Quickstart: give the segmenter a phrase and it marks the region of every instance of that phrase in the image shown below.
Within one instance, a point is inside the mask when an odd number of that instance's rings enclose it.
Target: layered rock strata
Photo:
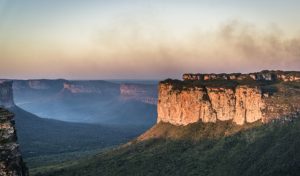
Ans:
[[[27,169],[22,159],[22,158],[17,141],[16,130],[15,131],[14,121],[13,119],[14,115],[5,109],[4,108],[0,108],[0,160],[0,176],[27,176],[28,174]]]
[[[114,96],[120,95],[119,85],[117,84],[112,83],[104,81],[67,81],[63,83],[63,90],[61,91],[69,92],[75,94],[95,94],[109,96],[111,95]]]
[[[4,108],[11,108],[14,106],[12,86],[12,81],[2,80],[4,81],[0,81],[0,176],[27,176],[28,174],[27,169],[22,159],[22,158],[17,141],[16,129],[15,128],[14,115]]]
[[[294,81],[276,80],[271,79],[265,82],[254,80],[245,82],[237,79],[235,80],[212,80],[204,78],[200,80],[187,80],[183,81],[173,80],[168,80],[164,81],[159,84],[158,115],[157,122],[167,122],[176,125],[185,125],[200,121],[207,122],[211,122],[231,120],[235,123],[241,125],[258,121],[267,122],[280,118],[290,118],[298,115],[300,111],[300,83],[293,77]],[[233,77],[230,73],[226,78]]]
[[[157,103],[157,86],[155,85],[134,84],[121,84],[120,87],[120,95],[122,100],[132,100],[139,101],[144,103],[156,105]]]

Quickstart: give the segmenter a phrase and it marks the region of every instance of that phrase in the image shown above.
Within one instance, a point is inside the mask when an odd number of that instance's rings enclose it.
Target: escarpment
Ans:
[[[0,106],[2,106],[8,108],[13,107],[14,105],[13,96],[12,85],[12,81],[0,81]]]
[[[98,81],[94,80],[96,81],[65,81],[63,85],[63,91],[67,91],[74,94],[98,94],[107,96],[110,95],[119,95],[119,86],[116,84],[105,81]]]
[[[274,71],[264,70],[264,71],[246,74],[237,73],[233,73],[225,74],[226,73],[217,74],[211,73],[213,74],[199,74],[201,73],[193,74],[191,73],[183,74],[183,80],[200,80],[204,81],[213,80],[244,80],[249,79],[259,81],[275,81],[277,80],[286,82],[291,81],[300,81],[300,72],[294,71],[279,71],[281,70]]]
[[[17,142],[17,137],[13,119],[14,115],[5,109],[4,108],[0,108],[0,160],[0,175],[3,176],[24,176],[28,175],[28,172],[26,167],[24,163],[19,149],[19,145]]]
[[[159,84],[158,115],[157,122],[168,122],[175,125],[185,125],[199,121],[208,122],[224,121],[231,120],[235,123],[241,125],[258,121],[259,120],[266,123],[275,119],[283,119],[287,120],[298,115],[300,111],[300,82],[298,78],[299,72],[268,71],[264,71],[253,74],[224,74],[216,76],[216,74],[206,75],[201,75],[196,79],[187,79],[185,74],[184,81],[174,80],[168,80],[164,81]],[[286,79],[281,79],[284,74]]]
[[[0,141],[0,176],[24,176],[28,175],[27,169],[22,159],[22,158],[17,141],[16,129],[15,128],[14,115],[4,108],[10,108],[14,106],[12,88],[12,81],[4,81],[0,83]]]
[[[149,104],[156,105],[157,103],[157,86],[155,85],[136,84],[131,83],[129,84],[127,83],[125,83],[120,85],[120,95],[122,100],[133,100],[138,101]]]

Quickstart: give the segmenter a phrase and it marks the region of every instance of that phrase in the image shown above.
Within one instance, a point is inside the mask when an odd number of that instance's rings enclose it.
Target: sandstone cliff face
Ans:
[[[120,87],[120,96],[122,100],[132,100],[139,101],[144,103],[156,105],[157,103],[157,89],[156,85],[152,85],[136,84],[121,84]]]
[[[14,106],[13,96],[12,87],[12,81],[0,81],[0,106],[6,107],[9,108],[13,106]]]
[[[70,83],[64,83],[64,89],[71,92],[72,93],[92,93],[101,94],[102,92],[102,90],[101,89],[97,89],[96,87],[87,86],[78,84]]]
[[[10,108],[14,106],[12,87],[12,81],[1,81],[0,84],[0,176],[24,176],[28,175],[27,170],[24,164],[20,153],[19,146],[17,143],[17,137],[13,119],[14,115],[5,109],[3,108]]]
[[[200,80],[192,80],[178,81],[172,80],[161,82],[159,86],[158,113],[158,122],[168,122],[175,125],[185,125],[199,121],[208,122],[224,121],[231,120],[235,123],[241,125],[258,121],[267,122],[271,121],[275,119],[284,118],[288,119],[297,115],[300,111],[300,83],[294,76],[287,84],[285,80],[272,79],[288,74],[283,72],[279,75],[266,74],[261,80],[254,79],[245,81],[245,79],[237,79],[241,74],[229,75],[223,75],[226,79],[218,79],[213,76],[198,75]],[[261,74],[257,72],[256,76]]]
[[[158,122],[162,121],[178,125],[185,125],[196,122],[200,120],[204,122],[215,122],[218,120],[222,121],[231,120],[238,124],[243,124],[246,122],[250,123],[263,118],[262,110],[265,106],[260,90],[245,86],[241,86],[234,89],[228,88],[211,88],[207,87],[201,88],[198,87],[180,91],[181,92],[172,90],[172,85],[164,84],[160,84],[159,89],[158,112]]]
[[[65,81],[63,85],[63,90],[61,91],[69,92],[75,94],[96,94],[108,96],[112,95],[115,96],[120,95],[119,85],[111,83],[104,81]]]
[[[162,121],[164,122],[168,122],[172,124],[181,125],[185,125],[196,122],[200,120],[207,122],[215,122],[217,118],[216,114],[210,102],[207,98],[207,94],[205,90],[197,87],[186,90],[179,92],[172,90],[172,85],[164,84],[160,84],[159,89],[158,112],[158,122]]]
[[[262,97],[262,93],[260,89],[256,87],[257,88],[253,88],[246,86],[240,86],[236,88],[235,98],[236,96],[235,103],[235,112],[234,116],[233,121],[238,124],[244,124],[245,122],[250,123],[263,119],[263,114],[262,112],[265,107],[265,103]]]
[[[23,161],[20,153],[19,146],[17,143],[16,131],[14,126],[13,115],[13,114],[6,110],[2,108],[0,108],[0,160],[0,175],[3,176],[27,176],[28,174],[27,169]]]

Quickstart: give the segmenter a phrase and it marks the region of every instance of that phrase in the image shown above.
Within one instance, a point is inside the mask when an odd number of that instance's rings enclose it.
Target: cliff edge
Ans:
[[[14,106],[13,96],[13,92],[12,87],[13,82],[11,81],[0,80],[0,106],[7,107],[5,108],[10,108]]]
[[[28,171],[24,163],[20,152],[19,145],[17,142],[17,136],[15,126],[14,118],[14,114],[10,112],[4,108],[11,108],[16,105],[14,105],[12,89],[12,81],[1,81],[0,84],[0,176],[28,176]]]
[[[165,122],[177,125],[186,125],[200,121],[205,122],[227,121],[230,120],[239,125],[261,121],[266,123],[276,119],[288,120],[298,115],[300,111],[300,72],[268,71],[262,71],[262,72],[243,74],[236,73],[232,74],[183,74],[183,81],[170,79],[160,82],[159,86],[158,113],[158,122]]]
[[[3,108],[0,108],[0,152],[1,150],[0,157],[0,176],[24,176],[28,175],[27,169],[22,159],[22,157],[19,149],[19,145],[17,142],[17,138],[13,117],[15,116],[7,110]]]

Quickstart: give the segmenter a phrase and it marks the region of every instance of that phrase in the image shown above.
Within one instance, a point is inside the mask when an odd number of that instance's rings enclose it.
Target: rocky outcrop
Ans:
[[[6,107],[9,108],[14,106],[13,96],[12,85],[12,81],[0,81],[0,106]]]
[[[281,71],[270,71],[266,70],[264,71],[246,74],[236,73],[224,74],[226,73],[218,74],[213,74],[215,73],[209,74],[203,74],[197,73],[199,74],[194,74],[188,73],[183,75],[183,80],[194,80],[192,81],[198,80],[202,81],[213,80],[247,80],[266,81],[286,81],[284,82],[293,81],[300,81],[300,72],[286,71],[287,72]]]
[[[282,117],[289,118],[296,116],[300,111],[300,84],[295,77],[291,78],[295,81],[278,80],[278,74],[274,80],[274,75],[268,76],[263,76],[264,81],[268,80],[270,82],[261,82],[257,79],[245,82],[238,79],[241,75],[237,74],[233,75],[226,75],[227,79],[218,80],[210,76],[201,78],[200,80],[187,80],[183,81],[175,80],[168,80],[164,81],[159,84],[158,114],[157,122],[168,122],[175,125],[185,125],[199,121],[208,122],[224,121],[231,120],[235,123],[241,125],[248,123],[252,123],[257,121],[268,122]]]
[[[144,103],[156,105],[157,103],[157,86],[155,85],[137,84],[132,84],[126,83],[128,84],[121,84],[120,87],[120,96],[122,100],[132,100],[139,101]]]
[[[14,115],[5,109],[1,108],[0,109],[0,162],[0,176],[27,176],[28,172],[26,167],[22,159],[17,141],[16,130],[15,131],[14,121],[13,119]]]
[[[16,105],[14,105],[12,88],[12,81],[1,81],[0,84],[0,176],[24,176],[28,175],[27,169],[22,159],[17,141],[17,138],[14,119],[13,120],[14,115],[4,108],[11,108]]]

